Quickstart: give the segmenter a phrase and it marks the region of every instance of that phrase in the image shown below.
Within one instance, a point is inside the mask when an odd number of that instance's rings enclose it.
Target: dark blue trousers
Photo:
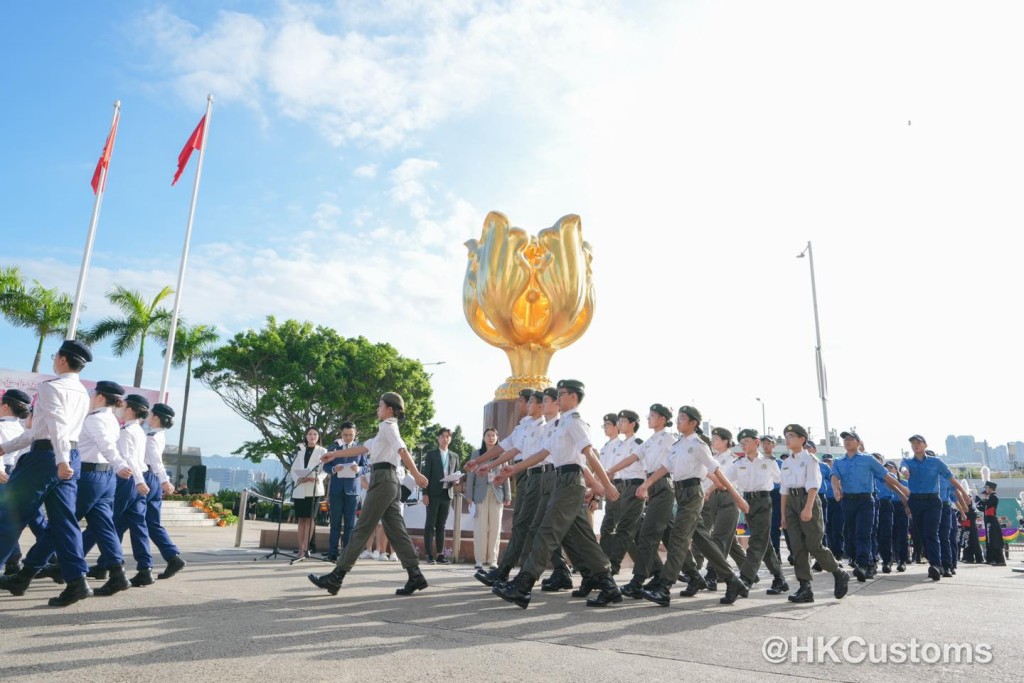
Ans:
[[[876,495],[872,495],[872,515],[871,538],[871,562],[876,563],[879,558],[878,528],[879,524],[879,501]]]
[[[24,454],[19,459],[5,490],[5,512],[0,520],[0,562],[5,562],[12,554],[25,527],[38,517],[40,505],[45,507],[48,523],[23,561],[26,567],[38,569],[45,565],[55,548],[65,582],[83,578],[88,568],[84,559],[81,533],[75,516],[80,460],[78,450],[71,450],[70,464],[76,474],[71,480],[63,481],[57,475],[56,459],[53,450],[40,450]]]
[[[922,547],[924,555],[930,564],[938,567],[942,565],[941,547],[939,541],[939,533],[940,519],[942,512],[942,504],[937,495],[924,498],[910,497],[909,504],[916,536]]]
[[[950,558],[951,562],[949,567],[955,569],[958,564],[958,559],[960,551],[960,545],[958,541],[958,534],[960,527],[957,507],[951,504],[947,510],[949,518],[949,525],[948,540],[950,547]]]
[[[953,547],[950,543],[950,530],[951,526],[950,517],[950,505],[947,503],[942,503],[938,529],[941,559],[941,566],[944,568],[952,568],[952,563]]]
[[[892,564],[894,560],[893,552],[894,520],[894,502],[889,499],[881,499],[878,501],[877,528],[877,535],[878,551],[884,564]]]
[[[893,520],[892,531],[892,548],[893,562],[897,563],[902,562],[906,564],[910,562],[908,534],[908,526],[909,520],[901,500],[899,501],[892,501],[892,516]]]
[[[149,538],[157,548],[165,561],[169,561],[179,554],[179,549],[172,541],[161,520],[162,498],[163,493],[157,475],[151,471],[147,471],[144,475],[146,483],[150,490],[145,499],[145,520]]]
[[[87,532],[83,533],[83,556],[88,553],[85,547],[86,533],[89,534],[90,541],[89,546],[90,550],[94,539],[101,552],[99,566],[108,569],[121,566],[123,562],[123,555],[120,541],[117,536],[113,519],[113,507],[116,475],[111,471],[106,472],[83,472],[79,480],[75,512],[77,520],[85,519],[87,523]]]
[[[355,523],[358,496],[354,494],[350,495],[342,493],[330,495],[329,509],[330,515],[329,554],[334,555],[339,554],[339,536],[341,540],[341,547],[346,547],[350,540]]]
[[[41,507],[37,511],[36,517],[28,522],[28,526],[37,540],[42,537],[47,525],[45,516]],[[22,552],[19,543],[16,541],[12,552],[6,561],[10,561],[15,560],[19,561],[22,557]],[[5,515],[4,490],[10,484],[0,484],[0,516]],[[9,477],[13,472],[14,466],[5,466],[5,472]]]
[[[125,531],[129,529],[133,555],[138,569],[149,569],[153,567],[148,534],[145,518],[145,498],[138,494],[134,478],[124,479],[116,478],[113,515],[118,545],[122,543]],[[86,552],[88,552],[96,542],[96,538],[91,529],[87,529],[83,536]],[[101,566],[110,566],[112,561],[101,554],[100,561]]]
[[[844,531],[845,520],[843,516],[841,503],[833,498],[827,498],[827,505],[828,510],[826,531],[829,538],[829,548],[837,560],[842,558],[847,555],[846,550],[846,541]]]
[[[841,502],[845,528],[845,533],[848,547],[852,545],[852,552],[847,553],[855,560],[856,566],[865,567],[871,565],[872,547],[872,527],[874,515],[874,501],[870,496],[854,498],[845,495]]]

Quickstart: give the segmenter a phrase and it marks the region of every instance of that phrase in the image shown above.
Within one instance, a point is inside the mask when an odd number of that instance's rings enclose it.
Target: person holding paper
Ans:
[[[343,548],[348,545],[354,528],[359,490],[359,475],[368,470],[368,463],[364,455],[337,459],[323,465],[323,470],[330,477],[329,494],[330,526],[328,560],[336,562],[339,555],[339,537]],[[350,448],[357,445],[356,437],[357,431],[354,423],[347,421],[341,424],[341,438],[328,448],[328,452]]]
[[[448,451],[452,438],[451,430],[443,427],[437,435],[438,449],[426,453],[423,474],[429,483],[423,488],[423,501],[427,508],[424,532],[424,550],[428,564],[447,564],[448,560],[444,555],[445,529],[451,506],[454,490],[451,475],[457,472],[459,465],[458,456]],[[436,555],[432,553],[436,546]]]
[[[294,485],[292,495],[295,513],[298,523],[298,558],[308,557],[308,546],[313,528],[314,506],[316,499],[324,495],[324,480],[327,475],[322,471],[321,458],[327,451],[320,443],[320,433],[314,426],[306,430],[304,443],[299,445],[290,469],[290,476]]]

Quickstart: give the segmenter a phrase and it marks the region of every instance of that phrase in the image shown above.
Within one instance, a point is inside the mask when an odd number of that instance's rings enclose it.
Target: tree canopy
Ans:
[[[239,332],[226,344],[210,352],[195,370],[195,377],[218,394],[233,411],[254,426],[263,438],[243,443],[235,452],[257,463],[267,456],[275,456],[287,467],[308,426],[319,428],[325,444],[339,437],[341,423],[351,420],[367,438],[376,432],[376,411],[380,395],[393,390],[404,397],[407,417],[398,425],[411,450],[416,444],[423,428],[435,414],[429,377],[419,361],[402,357],[391,344],[373,343],[362,337],[344,338],[331,329],[293,320],[280,323],[271,315],[264,329]]]

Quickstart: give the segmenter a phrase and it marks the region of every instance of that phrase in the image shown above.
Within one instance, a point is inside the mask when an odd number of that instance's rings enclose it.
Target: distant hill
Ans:
[[[205,456],[202,457],[203,464],[210,468],[240,469],[266,472],[269,477],[279,478],[284,475],[284,470],[280,462],[275,458],[266,459],[260,463],[254,463],[241,457],[235,456],[223,456],[219,455]]]

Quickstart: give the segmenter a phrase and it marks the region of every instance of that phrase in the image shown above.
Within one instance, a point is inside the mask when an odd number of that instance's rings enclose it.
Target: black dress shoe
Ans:
[[[720,600],[720,604],[724,604],[729,605],[734,603],[738,597],[746,598],[749,594],[749,589],[739,578],[734,575],[727,580],[727,588],[724,596]]]
[[[941,572],[937,566],[933,565],[929,565],[927,573],[929,577],[932,581],[939,581],[941,577]]]
[[[853,571],[853,575],[857,578],[858,582],[865,582],[867,578],[866,570],[859,566],[856,566]]]
[[[320,575],[309,574],[307,578],[314,585],[328,591],[330,595],[336,595],[340,589],[346,572],[340,570],[337,567],[329,573]]]
[[[773,582],[771,587],[765,592],[769,595],[779,595],[789,591],[789,586],[782,575],[780,575],[773,578]]]
[[[326,561],[331,562],[337,562],[338,556],[337,554],[333,553],[328,553],[325,558]]]
[[[834,579],[834,597],[837,599],[842,599],[848,592],[850,576],[845,571],[838,569],[833,573]],[[808,591],[810,588],[810,584],[808,584]]]
[[[107,582],[94,591],[95,595],[104,596],[110,596],[122,591],[126,590],[131,586],[126,576],[123,567],[118,567],[110,570],[110,577]]]
[[[97,565],[93,565],[95,566],[90,567],[86,575],[89,578],[93,578],[102,581],[107,579],[108,575],[108,570],[100,567]]]
[[[788,596],[788,601],[795,603],[814,603],[814,598],[810,582],[805,581],[801,581],[799,588],[795,593]]]
[[[450,561],[443,555],[438,555],[436,558],[436,563],[439,564],[445,565],[450,564]]]
[[[955,567],[951,567],[950,570],[951,575],[955,576],[957,575],[957,571]]]
[[[10,576],[4,576],[0,577],[0,590],[6,590],[15,596],[20,596],[24,595],[32,580],[36,575],[36,571],[28,567],[24,567],[17,574]]]
[[[902,561],[898,563],[896,570],[901,573],[906,571],[906,564]]]
[[[580,587],[572,592],[571,596],[575,598],[585,598],[589,596],[592,591],[598,588],[598,581],[589,575],[582,578]]]
[[[660,582],[648,589],[643,590],[642,594],[645,599],[663,607],[669,607],[671,599],[671,584],[664,584]]]
[[[157,579],[169,579],[171,578],[186,566],[186,562],[179,555],[175,555],[172,559],[168,561],[164,571],[157,575]]]
[[[949,568],[945,566],[942,570],[941,576],[944,578],[952,578],[952,574]]]
[[[532,577],[520,573],[514,579],[503,584],[501,586],[495,585],[491,592],[499,597],[524,609],[528,607],[532,597],[532,588],[535,581]]]
[[[872,565],[867,568],[866,575],[866,579],[874,579],[877,574],[877,566]]]
[[[131,586],[138,587],[151,585],[155,582],[152,576],[151,570],[149,567],[144,569],[139,569],[136,575],[130,579]]]
[[[37,574],[37,578],[50,578],[59,585],[66,583],[61,573],[59,565],[51,563],[47,563]]]
[[[615,582],[610,576],[604,576],[598,583],[597,587],[599,591],[595,597],[587,599],[585,604],[589,607],[603,607],[608,605],[622,602],[622,594]]]
[[[573,584],[571,576],[567,570],[561,569],[556,571],[547,579],[541,581],[541,590],[545,592],[556,592],[565,589],[569,589],[573,588]]]
[[[643,594],[642,579],[637,575],[633,575],[633,579],[620,589],[620,593],[625,596],[634,599],[643,599]]]
[[[416,591],[428,588],[428,583],[417,566],[407,570],[409,578],[404,586],[400,589],[396,589],[395,594],[404,596],[413,595]]]
[[[427,555],[425,560],[425,564],[432,565],[436,564],[435,558],[431,555]]]
[[[5,576],[15,576],[23,567],[19,557],[14,559],[9,559],[5,564],[3,574]]]
[[[883,563],[882,569],[883,573],[887,574],[891,573],[892,570],[891,563],[885,562],[887,563]]]
[[[67,586],[57,597],[49,599],[48,604],[53,607],[64,607],[75,603],[81,600],[92,596],[93,592],[88,585],[86,578],[84,577],[68,582]]]

